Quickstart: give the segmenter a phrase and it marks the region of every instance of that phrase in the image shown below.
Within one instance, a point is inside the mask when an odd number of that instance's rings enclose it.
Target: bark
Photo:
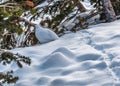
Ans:
[[[21,17],[20,17],[17,22],[25,22],[27,25],[35,27],[36,24],[31,22],[32,21],[29,21]]]
[[[115,12],[112,5],[110,0],[101,0],[103,5],[103,9],[105,14],[107,18],[107,20],[106,18],[107,22],[109,22],[113,21],[117,19],[116,16]]]
[[[86,12],[87,11],[85,7],[82,3],[81,0],[73,0],[74,2],[74,4],[75,2],[80,12]]]
[[[94,12],[92,13],[91,13],[85,17],[85,20],[87,20],[101,13],[102,12]]]
[[[36,6],[37,6],[46,1],[47,0],[36,0],[35,5]]]

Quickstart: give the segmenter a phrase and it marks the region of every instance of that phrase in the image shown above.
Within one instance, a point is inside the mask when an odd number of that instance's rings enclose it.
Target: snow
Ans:
[[[15,85],[11,84],[11,86],[120,86],[120,40],[120,20],[110,23],[105,23],[97,25],[91,26],[86,30],[82,30],[75,33],[70,33],[65,35],[61,37],[57,40],[47,43],[34,46],[30,47],[13,49],[12,52],[17,53],[24,54],[22,55],[28,56],[32,59],[32,63],[31,66],[26,66],[26,65],[21,69],[16,68],[14,64],[8,67],[9,70],[12,66],[12,69],[14,66],[15,75],[19,75],[20,79]]]

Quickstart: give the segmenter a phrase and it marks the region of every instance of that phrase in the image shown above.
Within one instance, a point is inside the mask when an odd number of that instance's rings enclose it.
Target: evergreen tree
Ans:
[[[30,18],[30,22],[32,20],[37,20],[35,19],[40,18],[42,19],[40,23],[43,26],[50,28],[54,31],[59,35],[61,35],[61,33],[63,33],[68,30],[74,31],[87,28],[88,24],[87,20],[94,16],[98,14],[100,15],[100,20],[108,21],[108,22],[112,21],[116,19],[116,16],[112,7],[110,0],[109,0],[105,2],[105,0],[90,0],[91,4],[93,4],[96,9],[90,12],[85,16],[84,17],[84,12],[86,12],[88,10],[84,7],[83,2],[85,0],[56,0],[58,1],[50,0],[8,0],[8,1],[1,4],[0,9],[0,24],[1,24],[0,28],[1,48],[11,48],[9,49],[16,47],[19,42],[19,36],[24,33],[25,37],[26,37],[22,42],[20,45],[23,46],[27,46],[36,44],[39,41],[35,38],[34,34],[34,30],[31,30],[30,27],[25,24],[26,29],[23,30],[23,28],[20,23],[14,24],[14,25],[10,23],[11,19],[16,17],[16,18],[21,16],[21,15],[25,17],[27,16]],[[69,29],[66,27],[65,22],[70,22],[70,21],[74,22],[74,26]],[[109,4],[106,8],[106,2],[108,3],[109,1]],[[33,43],[32,39],[35,39]],[[7,18],[7,19],[4,18],[8,17]],[[110,7],[110,11],[109,9]],[[81,14],[82,12],[82,16]]]
[[[23,63],[28,64],[26,65],[30,65],[31,64],[31,60],[27,57],[23,56],[19,54],[15,54],[5,51],[1,49],[2,48],[10,49],[16,46],[16,39],[17,35],[20,35],[23,31],[21,26],[18,22],[18,24],[12,24],[12,21],[10,20],[13,20],[19,17],[26,9],[20,9],[25,6],[23,5],[25,4],[21,5],[18,3],[22,3],[18,1],[20,0],[16,0],[19,2],[13,1],[9,0],[11,1],[2,2],[1,0],[0,7],[0,47],[1,47],[0,50],[0,65],[2,65],[6,66],[14,62],[15,64],[16,62],[16,66],[17,64],[19,68],[22,68],[23,67]],[[16,83],[18,81],[19,77],[17,76],[13,76],[14,71],[13,70],[3,71],[1,69],[0,74],[0,86],[4,86],[2,85],[7,84]],[[29,9],[28,7],[27,9]]]
[[[105,20],[106,22],[110,22],[116,20],[116,15],[112,5],[113,2],[110,2],[113,0],[90,0],[91,4],[94,4],[94,6],[97,10],[97,11],[101,13],[99,13],[100,15],[100,20]]]
[[[26,65],[30,65],[31,64],[31,60],[27,57],[17,54],[14,54],[9,52],[1,51],[0,54],[0,66],[1,64],[5,66],[6,66],[14,62],[15,64],[16,62],[16,65],[20,68],[24,67],[23,66],[23,63],[28,64]],[[3,86],[5,84],[9,84],[16,83],[19,79],[19,77],[17,76],[13,76],[14,71],[12,70],[8,71],[2,71],[4,72],[0,71],[0,86]]]
[[[79,13],[87,11],[86,10],[86,9],[80,0],[60,0],[56,1],[48,0],[13,0],[9,0],[9,1],[2,3],[0,7],[0,15],[1,21],[0,19],[1,27],[0,25],[1,31],[0,30],[1,36],[1,48],[5,48],[9,49],[13,48],[17,46],[18,42],[19,35],[24,34],[26,37],[26,39],[24,39],[21,45],[24,46],[35,44],[31,41],[31,37],[33,37],[33,39],[36,39],[34,35],[34,31],[31,31],[29,26],[26,26],[25,24],[26,29],[23,31],[22,27],[20,23],[15,24],[11,24],[11,20],[15,18],[19,17],[24,13],[23,17],[27,16],[31,16],[30,19],[30,21],[40,17],[42,20],[40,24],[49,28],[51,28],[58,34],[62,33],[67,30],[64,26],[63,23],[72,19],[75,18],[79,21],[75,23],[77,24],[70,30],[75,31],[77,30],[73,29],[79,27],[81,28],[79,29],[84,28],[82,29],[87,28],[87,24],[84,19],[80,15],[79,17]],[[44,6],[41,5],[45,3],[48,3]],[[37,43],[37,40],[34,41],[36,41],[35,43]]]
[[[116,14],[116,15],[120,15],[120,0],[111,0],[112,5]]]
[[[46,4],[46,5],[42,7],[42,6],[37,8],[37,10],[39,10],[38,14],[40,14],[35,16],[41,16],[42,18],[41,25],[46,26],[46,24],[48,28],[52,28],[55,32],[59,34],[60,33],[64,32],[66,29],[63,24],[64,24],[65,21],[68,21],[74,18],[78,20],[79,21],[75,23],[77,24],[70,30],[73,30],[78,27],[83,28],[83,29],[87,27],[87,23],[85,23],[84,17],[82,17],[81,18],[80,13],[85,12],[86,12],[86,9],[82,3],[82,1],[78,0],[59,0],[55,1],[49,0],[45,2],[49,4]],[[46,15],[50,15],[48,16],[46,18]],[[38,3],[41,4],[43,3]]]

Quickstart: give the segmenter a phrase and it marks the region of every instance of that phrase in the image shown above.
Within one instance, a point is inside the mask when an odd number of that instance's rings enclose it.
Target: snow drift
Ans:
[[[116,22],[102,24],[89,27],[89,29],[87,30],[83,30],[76,32],[78,33],[73,33],[67,34],[55,41],[50,42],[45,44],[39,45],[33,46],[35,47],[20,48],[12,50],[12,52],[16,53],[17,52],[30,57],[32,60],[32,64],[30,67],[26,66],[22,69],[16,69],[15,67],[15,75],[19,75],[20,79],[15,85],[10,85],[13,86],[120,86],[120,40],[120,21],[114,21]],[[11,65],[9,68],[15,65]]]

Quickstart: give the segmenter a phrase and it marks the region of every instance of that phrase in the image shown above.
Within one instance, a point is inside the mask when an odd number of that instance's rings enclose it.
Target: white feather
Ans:
[[[56,40],[59,38],[56,33],[49,29],[40,27],[39,25],[35,25],[35,35],[37,39],[38,39],[40,43],[45,43]]]

